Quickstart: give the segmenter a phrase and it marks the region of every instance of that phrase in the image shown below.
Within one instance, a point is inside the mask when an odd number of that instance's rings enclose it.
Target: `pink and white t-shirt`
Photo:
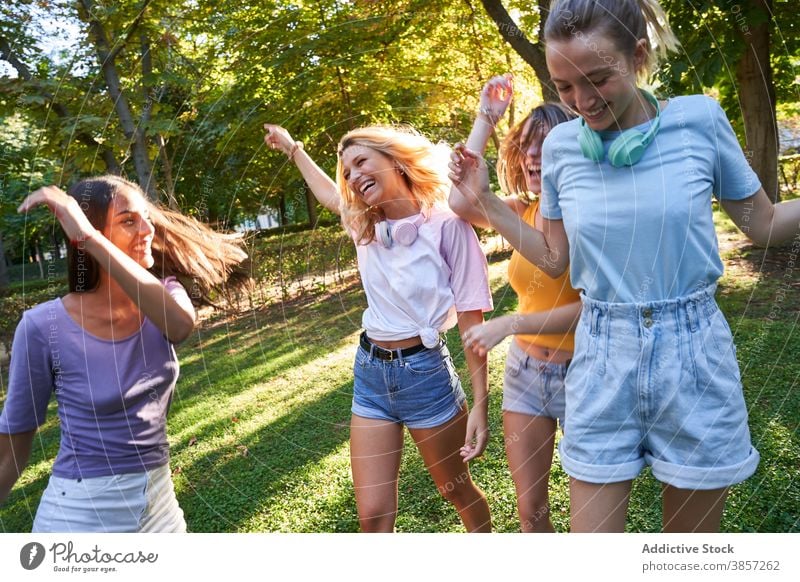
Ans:
[[[395,243],[390,249],[375,241],[365,245],[356,245],[359,270],[367,297],[368,307],[363,314],[362,325],[369,337],[376,340],[395,341],[419,335],[427,348],[436,347],[440,333],[449,330],[457,323],[457,312],[480,310],[484,312],[492,309],[493,305],[488,282],[488,265],[473,228],[448,209],[434,208],[419,226],[417,239],[408,247]],[[396,222],[389,220],[390,227]]]

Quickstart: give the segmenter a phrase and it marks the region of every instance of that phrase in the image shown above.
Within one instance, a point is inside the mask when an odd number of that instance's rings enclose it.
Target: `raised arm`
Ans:
[[[568,264],[568,243],[562,220],[543,219],[542,231],[535,229],[523,221],[520,217],[509,205],[492,193],[489,187],[488,172],[485,161],[480,155],[458,144],[451,155],[450,170],[449,176],[453,183],[452,189],[458,189],[462,196],[487,217],[490,226],[505,238],[522,256],[545,272],[548,276],[555,278],[564,273]]]
[[[340,197],[336,183],[328,176],[304,150],[301,143],[293,139],[286,129],[280,126],[272,124],[263,124],[266,131],[264,139],[266,144],[273,149],[278,149],[294,162],[308,185],[319,202],[326,208],[334,213],[339,214]]]
[[[549,310],[531,313],[507,315],[492,319],[469,328],[461,337],[465,347],[470,349],[479,355],[485,355],[494,347],[509,335],[522,334],[560,334],[570,332],[575,328],[581,312],[581,303],[578,301]]]
[[[761,187],[754,195],[742,200],[735,200],[723,199],[720,204],[740,230],[755,244],[764,247],[781,244],[800,234],[800,199],[773,204]]]
[[[479,109],[465,146],[471,150],[483,155],[489,139],[495,129],[498,122],[506,112],[513,95],[513,85],[510,73],[502,76],[495,76],[486,83],[481,92]],[[484,228],[489,227],[489,220],[485,215],[456,189],[451,189],[448,202],[451,209],[463,219],[477,226]]]
[[[55,214],[71,243],[82,246],[119,285],[147,318],[151,320],[171,342],[178,343],[187,338],[193,330],[195,319],[195,312],[190,302],[180,302],[173,298],[159,279],[107,239],[102,233],[93,227],[75,199],[56,186],[50,186],[39,189],[28,196],[18,208],[18,212],[26,212],[39,205],[45,205]],[[145,217],[139,217],[145,223]]]
[[[0,506],[4,503],[17,480],[27,465],[30,457],[33,440],[36,433],[36,429],[27,432],[16,434],[0,434]]]

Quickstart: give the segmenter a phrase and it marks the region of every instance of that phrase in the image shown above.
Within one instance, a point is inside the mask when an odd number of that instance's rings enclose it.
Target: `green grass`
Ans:
[[[352,393],[352,364],[365,297],[355,281],[324,297],[306,297],[228,319],[220,315],[204,323],[191,339],[178,348],[182,370],[168,424],[176,489],[191,532],[355,532],[358,526],[348,460],[349,410]],[[750,415],[751,435],[762,459],[756,475],[731,491],[722,524],[723,531],[787,532],[800,530],[800,385],[797,277],[787,279],[780,262],[787,251],[765,252],[730,243],[742,235],[730,235],[723,226],[720,230],[727,271],[717,297],[734,331]],[[506,341],[490,354],[491,441],[483,458],[471,465],[473,476],[488,498],[496,531],[518,532],[514,490],[504,455],[500,406]],[[398,532],[447,532],[463,530],[455,510],[440,498],[411,440],[407,437],[400,478]],[[52,403],[49,418],[37,437],[32,461],[0,514],[0,531],[28,531],[58,446],[59,430]],[[628,518],[629,531],[658,531],[660,526],[660,486],[648,472],[635,482]],[[551,477],[552,520],[558,532],[568,529],[568,480],[556,458]],[[516,309],[516,298],[506,283],[507,258],[490,265],[496,316]],[[448,334],[448,343],[463,377],[466,366],[456,332]],[[793,293],[780,293],[782,282],[795,285]]]

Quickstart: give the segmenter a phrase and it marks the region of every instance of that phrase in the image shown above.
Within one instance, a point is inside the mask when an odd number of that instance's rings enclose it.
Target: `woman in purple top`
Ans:
[[[183,532],[187,528],[171,482],[165,419],[179,371],[173,345],[189,337],[196,317],[192,302],[175,275],[193,279],[200,297],[227,280],[233,268],[246,257],[231,235],[223,235],[177,213],[161,209],[148,202],[138,186],[114,175],[80,181],[66,193],[54,186],[39,189],[26,198],[18,210],[24,212],[44,204],[55,214],[72,244],[68,252],[69,294],[26,311],[15,333],[6,402],[0,417],[0,504],[4,501],[28,461],[36,430],[44,421],[50,395],[55,392],[61,428],[61,443],[49,484],[43,495],[33,525],[34,532]]]

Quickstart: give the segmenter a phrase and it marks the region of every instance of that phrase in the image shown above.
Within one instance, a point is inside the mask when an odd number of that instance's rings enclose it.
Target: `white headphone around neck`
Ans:
[[[381,220],[375,224],[375,238],[384,248],[391,248],[395,242],[403,246],[410,246],[417,240],[419,227],[427,217],[423,212],[408,219],[400,219],[391,226],[387,220]]]

